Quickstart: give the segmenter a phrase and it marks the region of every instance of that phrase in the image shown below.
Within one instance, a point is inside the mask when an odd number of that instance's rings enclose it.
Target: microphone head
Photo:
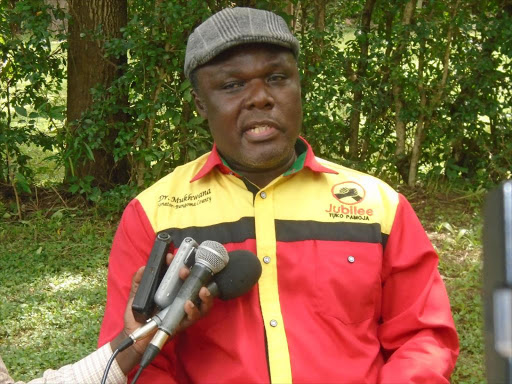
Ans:
[[[219,292],[218,297],[223,300],[229,300],[241,296],[249,291],[256,283],[260,277],[262,272],[261,264],[255,254],[246,250],[237,250],[229,253],[229,262],[224,269],[214,276],[214,282],[217,286]]]
[[[206,240],[201,243],[197,249],[195,257],[195,262],[203,265],[207,267],[215,274],[222,270],[228,263],[229,259],[228,253],[223,245],[215,241]]]

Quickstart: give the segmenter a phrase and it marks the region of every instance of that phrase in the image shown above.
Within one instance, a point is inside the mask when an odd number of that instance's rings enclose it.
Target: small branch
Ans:
[[[67,205],[65,201],[55,188],[52,186],[51,188],[58,196],[66,208],[70,208]]]
[[[16,202],[18,213],[19,220],[22,220],[21,206],[19,197],[15,184],[14,179],[12,185],[15,194]]]
[[[45,218],[47,218],[52,210],[56,203],[54,202],[50,208],[49,208],[45,214]]]
[[[10,84],[8,83],[6,87],[6,99],[7,121],[7,132],[11,131],[11,126],[12,118],[10,108],[11,103],[10,98],[10,91],[9,93]],[[9,155],[9,146],[7,142],[5,144],[6,149],[7,171],[8,169],[7,174],[8,182],[11,182],[11,174],[10,170],[11,166],[11,163]]]
[[[21,205],[16,185],[15,177],[13,171],[9,168],[8,172],[11,183],[15,196],[18,213],[19,220],[22,220],[21,207]],[[9,154],[9,149],[6,144],[7,149],[6,153],[6,157],[9,165],[10,163],[11,165],[11,160]]]
[[[37,211],[39,208],[39,204],[38,193],[37,186],[34,186],[35,192],[36,202],[36,206],[35,207]]]
[[[14,173],[11,168],[12,163],[9,154],[9,147],[7,143],[5,145],[6,149],[7,171],[8,178],[9,178],[15,195],[18,214],[19,220],[22,220],[21,206],[19,197],[18,192],[16,188],[16,183]],[[7,101],[6,105],[7,111],[7,131],[10,131],[11,127],[12,118],[10,110],[11,101],[10,100],[10,94],[9,90],[10,84],[7,84],[6,91],[6,97]]]

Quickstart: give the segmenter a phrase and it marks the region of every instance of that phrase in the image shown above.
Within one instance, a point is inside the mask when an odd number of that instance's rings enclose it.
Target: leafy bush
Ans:
[[[109,86],[90,89],[96,103],[75,122],[64,122],[65,101],[61,94],[65,88],[66,40],[63,27],[69,15],[57,6],[34,0],[2,1],[0,31],[2,66],[0,77],[0,181],[28,193],[35,182],[35,172],[21,143],[32,144],[46,151],[67,168],[66,176],[73,192],[84,194],[94,201],[99,200],[98,180],[74,173],[81,164],[94,161],[94,151],[101,150],[113,154],[116,163],[129,163],[131,185],[146,186],[176,167],[209,150],[211,142],[206,123],[194,111],[189,82],[185,80],[182,68],[187,37],[194,27],[212,13],[228,5],[249,5],[275,11],[285,18],[301,42],[300,66],[303,85],[304,117],[303,133],[319,155],[374,174],[389,180],[406,182],[411,173],[413,146],[418,143],[417,181],[424,183],[437,179],[486,187],[511,176],[512,132],[509,127],[512,108],[510,90],[511,51],[507,44],[512,32],[511,14],[499,1],[442,3],[430,2],[417,3],[410,24],[404,25],[402,16],[408,2],[377,1],[371,10],[365,8],[368,2],[331,0],[323,2],[287,1],[190,1],[132,0],[128,2],[128,21],[120,37],[106,39],[99,28],[84,32],[85,37],[95,39],[104,48],[106,57],[128,57],[118,68],[119,77]],[[404,145],[400,148],[398,140],[398,121],[404,124]],[[111,117],[121,113],[125,118],[113,123]],[[424,131],[418,132],[420,119],[424,124]],[[69,129],[69,123],[79,126],[78,130]]]

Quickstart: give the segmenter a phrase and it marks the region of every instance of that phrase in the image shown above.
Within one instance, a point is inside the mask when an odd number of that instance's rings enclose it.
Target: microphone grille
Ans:
[[[228,252],[223,245],[215,241],[206,240],[201,243],[197,249],[195,257],[196,261],[210,268],[214,274],[223,269],[227,264],[229,260]]]

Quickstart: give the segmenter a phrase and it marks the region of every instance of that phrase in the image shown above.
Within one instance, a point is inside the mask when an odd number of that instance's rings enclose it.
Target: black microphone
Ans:
[[[135,319],[139,322],[145,321],[152,315],[154,308],[154,296],[160,281],[165,273],[166,257],[171,241],[171,236],[165,232],[159,232],[155,240],[138,289],[132,303],[132,311]]]
[[[142,358],[140,365],[142,369],[149,365],[150,363],[159,352],[169,337],[175,334],[179,324],[186,314],[184,308],[186,301],[190,300],[195,301],[202,286],[206,285],[212,279],[213,275],[219,272],[228,264],[229,258],[228,253],[222,244],[208,240],[201,243],[196,252],[195,263],[177,295],[163,319],[159,329],[148,346]]]
[[[225,301],[239,297],[248,292],[257,282],[261,275],[262,271],[261,263],[253,252],[245,250],[236,250],[229,253],[229,262],[226,267],[214,276],[213,280],[207,287],[211,295]],[[145,337],[161,325],[164,318],[171,306],[168,306],[150,319],[146,324],[140,327],[131,334],[118,349],[122,351],[137,341]]]
[[[229,253],[229,263],[225,268],[215,275],[213,280],[207,287],[209,291],[213,296],[218,297],[224,301],[236,298],[241,296],[248,292],[256,283],[260,278],[262,271],[262,267],[260,262],[254,253],[246,250],[236,250]]]

